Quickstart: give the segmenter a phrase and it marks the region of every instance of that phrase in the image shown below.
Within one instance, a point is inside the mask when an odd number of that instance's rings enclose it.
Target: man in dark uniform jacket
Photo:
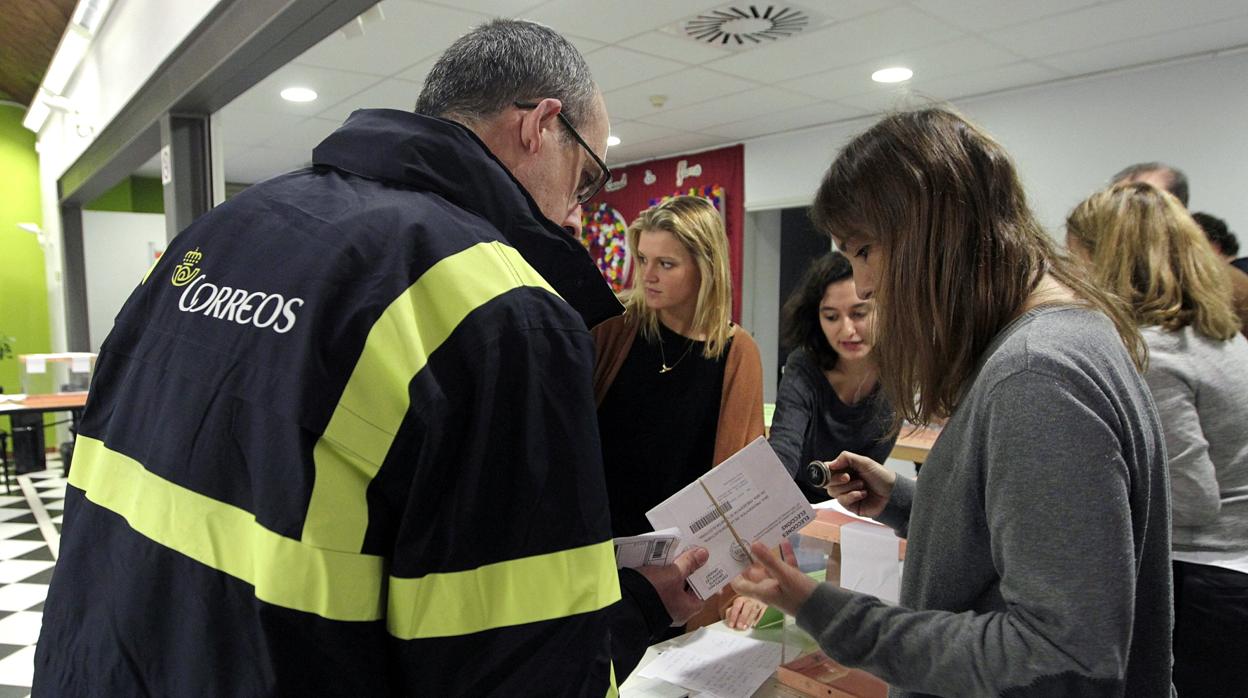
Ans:
[[[593,354],[588,327],[621,310],[585,251],[559,227],[610,177],[602,161],[609,126],[603,101],[579,52],[557,33],[533,23],[497,19],[458,40],[435,65],[413,112],[361,110],[314,150],[312,166],[256,184],[183,230],[127,301],[101,351],[70,474],[61,555],[51,584],[36,659],[34,694],[51,696],[196,695],[608,695],[638,660],[651,636],[701,605],[682,585],[706,551],[688,553],[673,566],[616,573],[591,384]]]

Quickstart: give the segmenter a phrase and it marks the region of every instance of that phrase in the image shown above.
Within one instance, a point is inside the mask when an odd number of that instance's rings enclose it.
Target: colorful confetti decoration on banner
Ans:
[[[626,237],[627,225],[623,215],[603,201],[583,211],[582,228],[580,240],[593,258],[604,278],[617,294],[626,288],[631,270],[631,258],[627,249]]]

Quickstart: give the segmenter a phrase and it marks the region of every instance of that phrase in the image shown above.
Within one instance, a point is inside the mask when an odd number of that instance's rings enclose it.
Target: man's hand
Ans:
[[[654,586],[675,626],[684,625],[687,620],[702,608],[703,603],[686,584],[686,579],[709,559],[709,552],[700,546],[685,551],[675,559],[671,565],[661,566],[644,566],[636,569]]]

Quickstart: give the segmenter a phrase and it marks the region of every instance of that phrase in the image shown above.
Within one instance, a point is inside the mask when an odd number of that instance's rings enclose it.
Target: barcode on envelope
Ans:
[[[699,518],[690,525],[690,533],[696,533],[707,525],[714,521],[720,515],[717,510],[712,509],[711,512]],[[720,505],[720,509],[725,513],[732,510],[732,502],[728,501]]]

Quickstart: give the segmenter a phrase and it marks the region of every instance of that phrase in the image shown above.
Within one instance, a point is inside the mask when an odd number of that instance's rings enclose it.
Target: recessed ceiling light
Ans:
[[[607,142],[608,147],[618,146],[621,142],[619,137],[613,135],[609,135]]]
[[[893,83],[902,82],[910,79],[913,75],[913,71],[904,67],[889,67],[874,72],[871,76],[872,80],[881,83]]]
[[[301,103],[314,101],[319,96],[313,89],[302,87],[289,87],[281,91],[280,96],[284,99],[288,101]]]

